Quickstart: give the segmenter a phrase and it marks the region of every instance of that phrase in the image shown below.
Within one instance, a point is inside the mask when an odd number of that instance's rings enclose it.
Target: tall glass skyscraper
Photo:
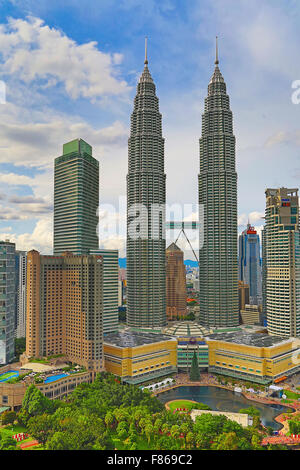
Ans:
[[[208,86],[208,95],[205,101],[205,106],[202,121],[202,135],[200,142],[199,204],[203,206],[204,211],[203,232],[203,246],[200,250],[199,256],[200,266],[199,276],[200,280],[200,323],[207,326],[233,327],[239,325],[238,298],[238,265],[237,242],[237,176],[235,164],[235,138],[233,134],[233,117],[230,108],[229,97],[226,92],[226,84],[218,66],[219,62],[217,53],[214,73]]]
[[[275,189],[266,189],[266,206],[264,243],[265,293],[265,305],[267,317],[267,325],[269,334],[274,335],[291,337],[300,336],[300,253],[299,218],[299,206],[298,189],[279,188]]]
[[[92,147],[81,139],[76,139],[63,145],[63,155],[55,159],[54,184],[54,254],[59,255],[66,251],[69,251],[76,255],[88,254],[90,249],[97,249],[99,245],[97,229],[99,219],[98,215],[99,197],[99,162],[92,155]]]
[[[16,267],[15,244],[7,241],[0,241],[0,366],[13,360],[14,356],[15,322],[16,283],[15,277],[16,275]]]
[[[164,172],[164,140],[162,136],[162,117],[159,111],[159,101],[156,95],[156,89],[148,68],[148,61],[146,56],[144,69],[137,86],[137,92],[134,102],[134,108],[131,118],[131,131],[128,146],[129,153],[127,183],[127,321],[129,326],[150,328],[166,325],[166,295],[165,218],[166,176]]]
[[[248,223],[247,229],[243,231],[239,238],[239,280],[249,285],[250,291],[250,304],[255,305],[261,305],[262,301],[262,276],[260,250],[260,239],[255,229]]]

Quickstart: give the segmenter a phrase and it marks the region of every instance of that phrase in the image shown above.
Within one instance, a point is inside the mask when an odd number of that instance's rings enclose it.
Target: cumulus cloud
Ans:
[[[4,240],[8,239],[12,242],[16,243],[16,249],[21,250],[28,251],[34,248],[44,254],[52,254],[52,241],[53,237],[52,233],[53,229],[52,218],[50,217],[46,217],[40,219],[36,224],[34,229],[32,233],[14,234],[8,232],[4,232],[4,228],[0,235],[0,239]]]
[[[51,116],[48,122],[33,122],[29,123],[23,122],[13,116],[8,115],[5,111],[1,111],[0,117],[3,122],[0,127],[0,136],[2,147],[0,154],[0,162],[5,162],[9,161],[17,164],[37,166],[51,165],[52,167],[54,158],[61,152],[63,143],[79,137],[81,137],[92,145],[98,152],[103,153],[109,147],[118,147],[126,145],[128,134],[126,127],[120,121],[115,121],[112,125],[98,129],[95,128],[85,121],[69,116]],[[31,177],[11,174],[2,174],[0,177],[0,182],[6,182],[9,184],[32,184]],[[20,108],[20,116],[23,112]]]
[[[108,95],[119,95],[126,94],[129,88],[126,82],[118,77],[118,71],[116,66],[122,62],[122,55],[118,53],[105,53],[99,50],[97,42],[93,41],[88,43],[78,44],[73,40],[65,35],[62,31],[48,26],[40,18],[28,17],[24,19],[9,18],[8,23],[0,25],[0,41],[3,60],[2,68],[4,73],[15,75],[24,82],[29,84],[38,80],[44,81],[44,86],[54,86],[61,83],[72,100],[80,97],[95,99]]]

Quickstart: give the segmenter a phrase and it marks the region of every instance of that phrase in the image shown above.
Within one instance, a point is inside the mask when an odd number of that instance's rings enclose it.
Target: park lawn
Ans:
[[[168,405],[171,411],[173,411],[177,409],[178,408],[184,408],[190,410],[192,410],[195,406],[195,402],[187,400],[175,400],[177,401],[169,402]]]
[[[19,433],[26,432],[26,428],[22,426],[18,425],[14,425],[13,427],[9,425],[8,426],[2,427],[0,429],[0,434],[3,436],[12,436]],[[17,442],[17,448],[19,448],[21,444],[22,443],[31,441],[32,439],[31,437],[27,437],[29,438],[22,440],[24,441]]]
[[[23,426],[18,425],[14,425],[13,427],[10,425],[3,427],[0,428],[0,433],[3,435],[13,436],[14,435],[20,433],[26,432],[26,428]]]
[[[284,394],[286,395],[288,399],[296,399],[296,401],[299,397],[300,399],[300,393],[296,393],[288,390],[284,390]]]

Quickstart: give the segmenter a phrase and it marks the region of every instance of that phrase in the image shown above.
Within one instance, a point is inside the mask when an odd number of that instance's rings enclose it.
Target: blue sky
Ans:
[[[127,143],[130,116],[137,80],[143,68],[144,52],[144,37],[148,35],[149,67],[156,84],[163,118],[168,203],[197,203],[197,177],[199,166],[199,139],[201,132],[201,116],[208,83],[214,68],[215,35],[220,37],[220,67],[226,81],[234,118],[234,130],[237,141],[237,166],[239,181],[239,230],[243,230],[248,218],[260,231],[265,203],[265,188],[282,186],[299,187],[300,174],[300,106],[292,103],[292,82],[300,79],[299,49],[300,45],[300,8],[298,0],[196,0],[192,1],[168,0],[84,0],[44,1],[24,0],[0,1],[0,79],[6,83],[7,101],[0,106],[0,237],[16,241],[19,249],[37,249],[50,254],[52,247],[53,159],[61,153],[63,143],[77,137],[87,140],[93,146],[94,156],[100,160],[100,203],[117,205],[118,197],[124,195],[127,169]],[[109,235],[100,242],[105,247],[124,249],[124,237]],[[123,220],[125,215],[117,212],[109,221]]]

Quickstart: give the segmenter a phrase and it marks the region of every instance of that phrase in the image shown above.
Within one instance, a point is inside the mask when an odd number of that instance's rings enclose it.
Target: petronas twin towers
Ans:
[[[129,153],[127,183],[127,323],[133,327],[142,327],[149,328],[160,327],[166,324],[166,297],[165,224],[166,178],[164,171],[164,140],[162,136],[162,119],[159,109],[159,103],[155,90],[155,86],[148,68],[148,61],[146,56],[144,69],[137,86],[137,94],[134,101],[134,108],[131,118],[131,132],[128,144]],[[159,211],[153,210],[156,208],[163,209]]]
[[[128,146],[129,159],[127,181],[127,321],[129,326],[141,328],[160,328],[166,324],[166,265],[165,224],[166,178],[164,171],[164,140],[162,136],[162,119],[159,109],[159,101],[156,95],[155,85],[149,71],[146,51],[145,67],[138,83],[133,112],[131,116],[131,130]],[[235,138],[233,134],[232,117],[225,83],[218,66],[219,61],[217,56],[215,71],[209,84],[202,124],[202,134],[200,145],[199,204],[203,205],[204,219],[201,225],[203,245],[200,250],[200,323],[209,326],[235,326],[239,324],[238,304],[237,217],[237,174],[235,168]]]

